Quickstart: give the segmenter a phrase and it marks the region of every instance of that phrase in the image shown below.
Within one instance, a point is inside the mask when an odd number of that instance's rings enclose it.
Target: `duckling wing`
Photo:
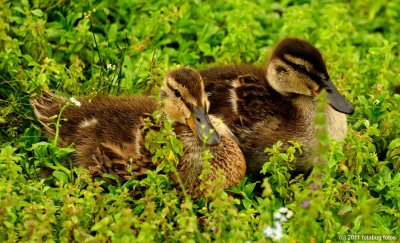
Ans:
[[[42,97],[31,99],[37,118],[42,123],[48,135],[54,138],[56,127],[56,123],[50,118],[54,116],[61,116],[61,120],[59,130],[59,146],[67,146],[72,143],[76,144],[75,160],[78,165],[88,169],[94,176],[105,172],[113,174],[121,179],[127,179],[128,173],[131,175],[143,173],[143,169],[147,167],[142,164],[145,161],[152,161],[148,157],[147,151],[144,151],[142,130],[143,118],[150,115],[159,107],[159,103],[153,99],[145,96],[131,97],[97,97],[91,100],[80,98],[81,106],[69,105],[60,115],[61,109],[67,104],[67,99],[55,95],[45,91]],[[126,169],[130,166],[131,173]]]
[[[237,123],[248,126],[255,122],[267,119],[271,116],[275,116],[280,113],[285,114],[290,108],[290,103],[285,100],[287,99],[275,91],[271,88],[266,79],[266,75],[265,70],[257,67],[246,65],[240,66],[225,66],[210,68],[200,72],[204,80],[206,92],[209,94],[210,106],[210,113],[222,116],[224,120],[229,126],[234,123]]]

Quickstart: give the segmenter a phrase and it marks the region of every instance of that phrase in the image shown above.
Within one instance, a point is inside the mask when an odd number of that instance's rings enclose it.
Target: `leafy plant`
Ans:
[[[386,234],[398,237],[400,233],[400,158],[400,111],[400,66],[398,41],[400,4],[396,1],[272,1],[268,0],[246,1],[184,1],[180,0],[140,1],[121,0],[87,1],[6,1],[0,1],[0,187],[0,242],[28,241],[77,242],[222,241],[246,242],[274,240],[306,242],[335,241],[343,234]],[[344,96],[356,106],[355,115],[348,116],[349,132],[345,141],[332,142],[326,134],[323,114],[324,98],[320,103],[317,119],[319,143],[316,166],[309,177],[292,177],[290,170],[296,155],[303,151],[294,140],[287,148],[278,143],[265,151],[270,157],[263,167],[265,177],[261,182],[248,178],[226,191],[218,190],[196,201],[181,192],[183,187],[174,185],[170,177],[182,153],[182,144],[175,136],[170,122],[160,113],[145,121],[146,147],[159,164],[155,171],[148,171],[144,178],[133,178],[124,184],[101,178],[92,179],[86,171],[75,166],[70,158],[74,147],[60,148],[41,133],[28,99],[46,88],[73,96],[107,94],[156,94],[166,72],[177,65],[199,68],[226,63],[254,63],[264,67],[275,44],[282,38],[288,36],[304,38],[316,45],[322,52],[332,80]],[[293,215],[277,227],[275,215],[282,207],[291,210]],[[281,234],[275,239],[271,234],[272,229]],[[204,181],[203,188],[215,186]],[[204,161],[206,166],[209,157],[205,154]]]

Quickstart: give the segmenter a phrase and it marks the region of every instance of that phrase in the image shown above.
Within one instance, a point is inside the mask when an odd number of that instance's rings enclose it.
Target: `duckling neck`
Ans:
[[[345,138],[347,133],[347,125],[346,116],[342,113],[335,110],[328,104],[326,108],[324,113],[327,120],[328,133],[331,138],[335,140],[340,140]],[[309,124],[310,126],[314,127],[314,123],[315,117],[317,112],[316,103],[313,97],[305,96],[300,96],[293,100],[295,101],[293,103],[297,109],[305,124]],[[315,129],[307,129],[309,132]]]
[[[298,96],[294,98],[292,103],[298,112],[299,115],[302,121],[306,124],[312,124],[314,120],[316,112],[316,105],[315,100],[311,97],[302,95],[298,95]]]

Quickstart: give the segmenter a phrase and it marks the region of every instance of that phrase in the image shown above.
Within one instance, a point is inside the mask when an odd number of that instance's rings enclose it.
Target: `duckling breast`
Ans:
[[[347,123],[346,115],[335,110],[329,105],[328,105],[325,111],[325,114],[327,118],[328,128],[328,132],[331,138],[335,140],[342,140],[346,138],[348,128]]]
[[[246,171],[246,164],[244,156],[239,146],[235,137],[226,125],[219,119],[213,116],[210,116],[210,120],[212,124],[221,138],[221,142],[217,145],[213,146],[204,146],[190,129],[186,126],[179,129],[178,136],[184,145],[184,154],[180,160],[178,167],[179,174],[189,193],[195,197],[204,194],[200,189],[201,181],[199,177],[203,170],[204,166],[203,156],[207,150],[211,153],[212,157],[209,161],[211,168],[210,174],[206,177],[205,181],[213,182],[219,179],[219,175],[222,175],[222,183],[219,187],[225,189],[239,183],[245,175]]]

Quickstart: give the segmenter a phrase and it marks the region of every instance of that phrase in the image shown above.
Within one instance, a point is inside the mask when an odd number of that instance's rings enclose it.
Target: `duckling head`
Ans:
[[[312,45],[306,41],[295,38],[288,38],[281,41],[275,49],[272,55],[267,68],[267,78],[272,88],[283,95],[287,95],[294,94],[308,96],[317,96],[324,88],[327,92],[327,97],[330,105],[336,110],[342,113],[349,114],[353,114],[354,108],[339,92],[331,81],[324,61],[320,52]]]
[[[200,141],[208,145],[218,145],[221,139],[219,135],[214,128],[209,119],[208,112],[210,104],[206,95],[202,78],[198,72],[189,68],[178,68],[169,73],[164,80],[164,84],[160,92],[160,96],[164,99],[164,108],[167,114],[173,121],[188,125]]]

